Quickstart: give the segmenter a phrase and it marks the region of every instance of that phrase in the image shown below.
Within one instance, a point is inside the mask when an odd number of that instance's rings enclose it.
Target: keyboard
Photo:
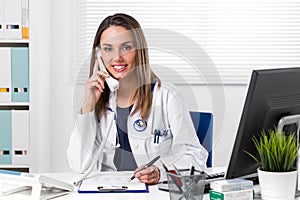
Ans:
[[[211,190],[210,186],[210,182],[223,179],[225,178],[225,172],[220,172],[216,173],[210,173],[206,175],[206,182],[205,186],[204,193],[209,193],[209,190]]]
[[[223,179],[225,176],[225,172],[217,172],[219,173],[215,173],[207,174],[206,176],[206,180],[210,182],[216,180],[216,179],[220,180],[218,179]]]

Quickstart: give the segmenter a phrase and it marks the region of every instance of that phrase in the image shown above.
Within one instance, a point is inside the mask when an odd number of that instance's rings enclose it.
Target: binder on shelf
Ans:
[[[29,51],[28,47],[12,47],[11,50],[11,61],[12,81],[12,102],[29,102]]]
[[[0,47],[0,102],[11,102],[11,49],[8,47]]]
[[[28,0],[22,0],[22,39],[29,39],[29,7]]]
[[[11,126],[12,128],[11,117],[11,111],[9,110],[0,110],[0,153],[0,164],[11,164],[12,162],[12,156],[11,152],[12,148],[12,139],[11,132],[12,134]]]
[[[29,155],[29,110],[12,110],[12,121],[12,164],[17,165],[28,165],[30,164]]]
[[[21,29],[22,25],[22,19],[21,8],[22,10],[21,4],[21,0],[4,0],[4,7],[3,11],[4,15],[4,38],[7,39],[22,39],[22,33]]]
[[[3,14],[4,8],[4,0],[0,0],[0,39],[4,39],[4,12]]]

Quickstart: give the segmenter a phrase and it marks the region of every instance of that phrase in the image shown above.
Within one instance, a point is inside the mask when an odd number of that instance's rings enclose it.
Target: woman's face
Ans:
[[[117,79],[124,77],[128,72],[136,66],[136,49],[133,37],[130,31],[125,28],[121,26],[110,26],[103,32],[100,38],[100,45],[102,58],[105,65],[109,72]]]

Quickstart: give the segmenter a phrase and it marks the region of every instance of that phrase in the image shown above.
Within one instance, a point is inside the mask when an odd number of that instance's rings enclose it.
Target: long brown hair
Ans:
[[[133,96],[133,100],[136,100],[136,106],[132,113],[133,114],[140,110],[142,119],[145,120],[149,114],[152,103],[152,94],[151,90],[152,86],[156,81],[160,87],[160,80],[154,73],[151,69],[149,65],[148,47],[143,32],[139,23],[132,17],[128,15],[122,13],[118,13],[111,16],[106,17],[99,26],[95,36],[92,51],[91,61],[90,68],[90,78],[92,75],[95,62],[95,48],[100,45],[100,39],[102,34],[108,27],[113,26],[121,26],[131,31],[133,36],[136,48],[136,66],[134,71],[136,74],[138,83],[138,87],[135,92]],[[99,117],[106,114],[107,109],[109,101],[110,91],[105,81],[105,88],[100,98],[95,107],[95,113],[99,121]]]

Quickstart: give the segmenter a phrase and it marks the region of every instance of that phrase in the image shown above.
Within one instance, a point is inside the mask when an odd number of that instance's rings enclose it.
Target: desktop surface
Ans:
[[[159,199],[164,200],[168,200],[169,198],[169,193],[158,190],[157,185],[153,185],[155,186],[149,186],[149,193],[83,193],[85,194],[78,193],[78,187],[75,187],[73,192],[71,192],[65,195],[60,196],[55,198],[55,200],[78,199],[83,200],[85,199],[90,200],[94,199],[109,200],[139,200],[144,199],[151,200],[155,200]],[[82,176],[82,174],[68,173],[47,173],[43,175],[45,175],[68,183],[72,183],[77,180]],[[23,200],[30,199],[31,190],[27,190],[25,191],[5,196],[0,196],[0,200]]]
[[[87,200],[99,199],[104,200],[140,200],[144,199],[151,200],[170,200],[169,193],[164,191],[159,190],[157,185],[152,185],[154,186],[149,186],[149,193],[87,193],[81,194],[83,193],[78,193],[78,187],[75,187],[73,192],[54,198],[56,200],[68,200],[70,199],[75,200],[79,199],[82,200],[88,199]],[[81,174],[69,173],[47,173],[43,175],[45,175],[68,183],[72,183],[82,176]],[[1,196],[0,199],[3,200],[23,200],[30,199],[30,190],[25,191],[13,194],[6,196]],[[209,196],[207,193],[202,200],[209,200]]]
[[[82,194],[77,192],[78,188],[79,187],[75,187],[74,191],[62,196],[56,197],[55,200],[65,200],[69,199],[76,200],[86,200],[84,199],[91,200],[95,199],[108,200],[140,200],[144,199],[151,200],[170,200],[169,193],[164,191],[159,190],[157,185],[152,185],[154,186],[149,186],[149,193],[88,193]],[[68,183],[72,183],[83,175],[80,174],[70,173],[47,173],[43,175],[45,175]],[[30,199],[30,190],[26,190],[18,193],[0,197],[1,200],[23,200]],[[209,200],[209,194],[205,194],[203,200]],[[259,186],[255,186],[255,191],[259,191]],[[220,171],[223,168],[217,168],[216,172]],[[214,171],[216,170],[210,169],[208,171]],[[299,196],[297,199],[295,200],[300,200]],[[261,198],[255,198],[256,200]]]

